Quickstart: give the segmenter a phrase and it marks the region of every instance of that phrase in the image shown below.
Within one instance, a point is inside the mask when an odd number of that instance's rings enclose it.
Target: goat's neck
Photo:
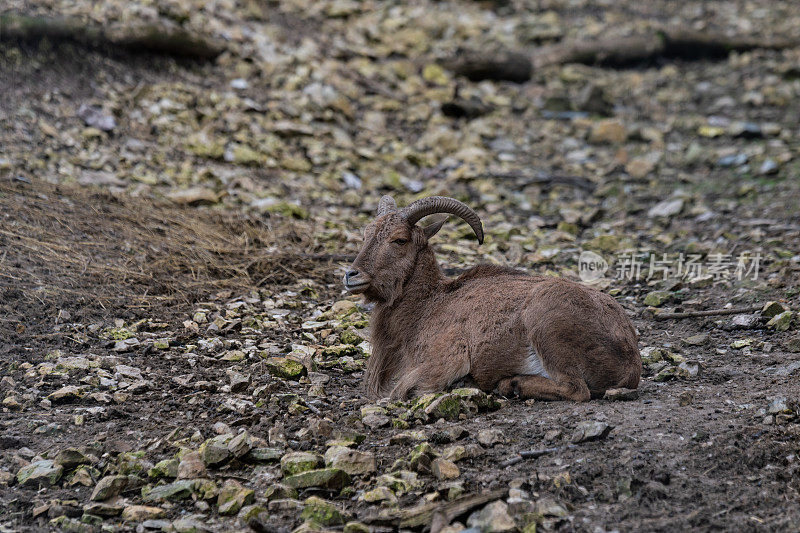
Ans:
[[[414,270],[404,284],[402,294],[392,302],[381,302],[376,305],[371,321],[373,352],[367,364],[367,389],[371,395],[381,397],[389,394],[398,374],[403,372],[407,365],[413,365],[414,361],[405,359],[408,340],[417,338],[415,333],[420,322],[425,319],[426,310],[431,309],[428,300],[434,297],[446,281],[441,272],[431,249],[426,247],[418,255]]]
[[[414,269],[403,284],[402,293],[395,301],[387,304],[385,310],[393,314],[409,308],[420,308],[423,302],[439,291],[446,280],[442,274],[433,252],[428,246],[418,253]],[[419,317],[419,312],[413,314]]]
[[[384,339],[388,341],[402,338],[413,338],[411,334],[416,328],[417,323],[424,315],[427,306],[425,302],[435,296],[446,281],[440,270],[432,250],[426,247],[419,253],[414,269],[404,284],[402,294],[392,302],[383,302],[376,305],[373,321],[373,329]]]

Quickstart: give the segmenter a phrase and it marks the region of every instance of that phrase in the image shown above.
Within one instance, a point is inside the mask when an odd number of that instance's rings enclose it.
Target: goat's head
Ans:
[[[454,214],[468,223],[477,236],[479,243],[483,243],[483,231],[480,219],[473,210],[461,202],[452,198],[437,196],[420,199],[399,210],[394,200],[389,196],[383,196],[379,203],[376,218],[365,229],[363,246],[355,260],[344,276],[344,284],[347,290],[354,294],[364,294],[369,301],[392,302],[402,293],[402,288],[413,272],[420,253],[428,249],[428,240],[440,230],[447,217],[423,228],[416,225],[419,220],[428,215],[439,213]]]

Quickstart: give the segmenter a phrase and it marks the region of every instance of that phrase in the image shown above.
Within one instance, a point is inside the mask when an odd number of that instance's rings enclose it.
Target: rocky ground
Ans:
[[[152,1],[10,0],[2,8],[5,15],[64,16],[106,28],[163,20],[211,39],[224,50],[214,60],[179,58],[99,44],[0,38],[0,394],[0,531],[189,531],[444,530],[519,531],[795,530],[800,519],[798,462],[800,339],[797,319],[800,263],[800,48],[758,49],[696,60],[663,56],[623,67],[567,64],[539,68],[526,83],[468,80],[450,72],[447,61],[462,49],[523,51],[566,40],[628,35],[667,24],[755,37],[799,38],[800,10],[793,2],[540,2]],[[596,284],[617,298],[639,329],[645,376],[637,395],[618,394],[583,404],[519,401],[477,391],[466,384],[444,394],[401,402],[367,400],[358,389],[368,355],[367,309],[340,289],[340,274],[359,246],[360,230],[385,192],[403,205],[423,195],[444,194],[461,198],[482,215],[488,238],[479,247],[466,226],[452,219],[436,238],[437,253],[448,275],[482,261],[577,279],[581,251],[593,251],[610,266]],[[727,308],[749,308],[740,314],[665,319],[657,314]]]

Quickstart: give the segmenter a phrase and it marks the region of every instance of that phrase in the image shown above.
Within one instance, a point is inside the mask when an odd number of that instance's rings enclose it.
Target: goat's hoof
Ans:
[[[507,378],[502,380],[498,383],[497,388],[498,392],[503,396],[507,398],[513,398],[519,396],[519,380],[516,378]]]

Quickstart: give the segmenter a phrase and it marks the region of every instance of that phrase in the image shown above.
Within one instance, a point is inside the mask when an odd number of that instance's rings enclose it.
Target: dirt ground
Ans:
[[[0,41],[0,370],[0,531],[279,531],[428,529],[431,509],[497,490],[497,497],[448,515],[449,532],[471,527],[484,531],[796,531],[800,522],[800,410],[798,304],[800,289],[800,49],[756,50],[696,61],[663,57],[623,67],[566,64],[540,69],[528,82],[467,81],[439,65],[459,48],[503,47],[527,51],[568,38],[623,35],[666,22],[758,36],[798,37],[800,9],[791,2],[538,2],[220,2],[83,3],[12,2],[8,12],[77,14],[101,23],[162,16],[223,39],[226,49],[215,61],[198,61],[76,44]],[[417,197],[443,193],[467,201],[482,217],[488,236],[482,247],[452,218],[436,239],[437,254],[448,276],[483,261],[577,279],[580,251],[598,252],[611,266],[599,285],[624,305],[639,332],[644,365],[638,397],[575,403],[521,401],[461,389],[456,411],[440,412],[418,402],[369,401],[360,388],[368,344],[368,309],[341,289],[341,272],[358,250],[361,229],[385,192],[404,205]],[[646,276],[649,259],[698,254],[707,267],[717,253],[736,261],[745,251],[760,258],[756,276]],[[355,450],[351,475],[291,489],[294,461],[301,457],[315,469],[336,464],[329,450],[340,444]],[[747,313],[661,320],[655,314],[725,308],[752,307]],[[478,116],[446,117],[443,103],[480,103]],[[645,266],[637,280],[621,275],[633,249]],[[102,129],[78,111],[84,103],[115,124]],[[182,493],[151,495],[181,484]],[[538,457],[519,459],[525,450],[542,450]]]

